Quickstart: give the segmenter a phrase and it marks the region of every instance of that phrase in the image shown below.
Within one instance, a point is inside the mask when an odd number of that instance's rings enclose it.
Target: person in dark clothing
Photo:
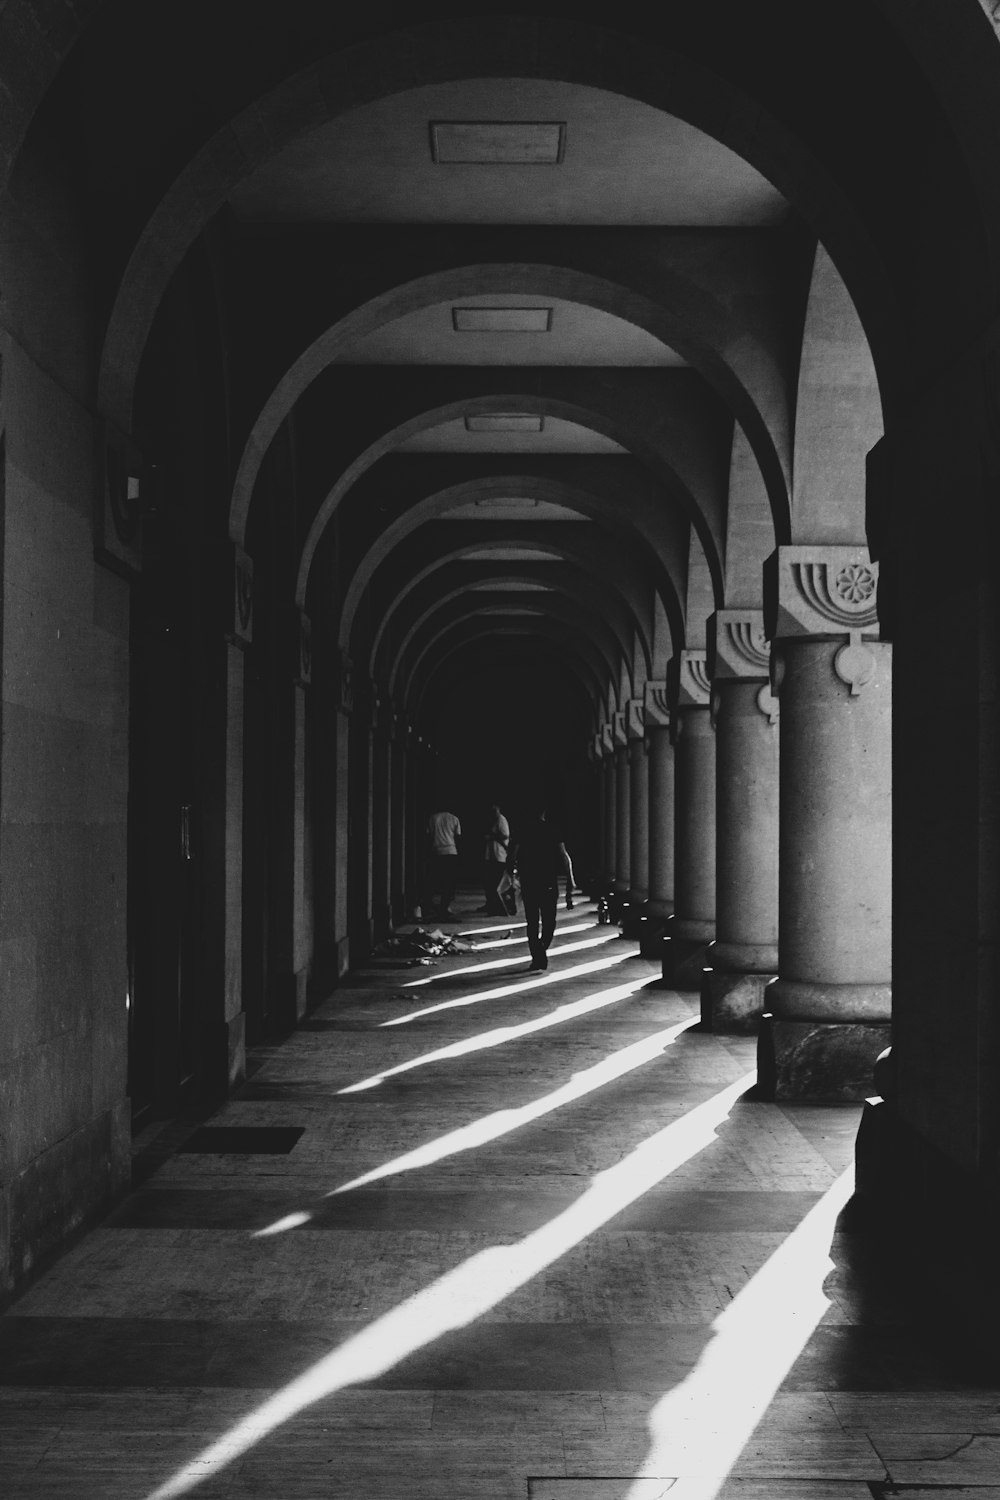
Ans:
[[[531,959],[529,971],[542,971],[548,967],[547,950],[554,934],[559,876],[572,868],[560,831],[550,823],[543,809],[538,815],[525,821],[510,861],[519,871],[528,942]]]

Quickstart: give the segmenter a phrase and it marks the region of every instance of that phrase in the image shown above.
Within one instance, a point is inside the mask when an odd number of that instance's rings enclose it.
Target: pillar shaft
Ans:
[[[641,738],[632,738],[628,746],[630,793],[630,902],[632,906],[645,902],[648,896],[649,872],[649,770],[645,741]]]
[[[624,894],[629,889],[631,872],[631,815],[629,758],[626,746],[619,746],[615,752],[615,783],[616,837],[615,876],[614,887],[617,894]]]
[[[778,728],[767,683],[752,680],[728,679],[716,684],[717,827],[716,832],[717,904],[717,940],[713,957],[738,970],[776,972],[778,956],[778,837],[779,781]]]
[[[716,880],[715,809],[716,772],[715,741],[708,705],[689,705],[678,708],[675,754],[675,909],[671,929],[671,936],[708,943],[715,935]]]
[[[649,893],[647,907],[648,915],[665,918],[674,911],[675,824],[675,753],[668,726],[652,726],[648,731],[649,826],[648,843]]]
[[[887,1016],[891,958],[891,766],[890,762],[891,646],[874,641],[865,644],[876,670],[873,679],[856,698],[837,677],[833,662],[840,646],[829,641],[783,641],[782,720],[779,982],[774,995],[776,1014],[858,1020]]]
[[[617,774],[614,758],[611,753],[606,753],[603,765],[605,792],[604,859],[606,881],[609,889],[613,887],[617,871]]]

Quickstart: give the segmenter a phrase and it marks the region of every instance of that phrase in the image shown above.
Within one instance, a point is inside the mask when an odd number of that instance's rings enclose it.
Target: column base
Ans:
[[[648,892],[632,888],[628,893],[622,909],[621,919],[622,933],[624,937],[635,940],[639,939],[646,907],[648,903]]]
[[[762,1018],[758,1038],[758,1087],[760,1098],[770,1101],[861,1102],[874,1092],[873,1071],[878,1054],[890,1044],[891,1029],[889,1022],[792,1020],[766,1013]]]
[[[680,917],[675,914],[666,924],[661,946],[662,978],[669,987],[678,990],[700,992],[708,945],[714,939],[714,922]]]
[[[763,1011],[772,1009],[765,991],[777,974],[778,954],[776,945],[717,941],[709,946],[701,986],[701,1014],[703,1028],[716,1034],[757,1035]]]
[[[662,957],[662,941],[667,929],[667,925],[673,914],[673,901],[650,898],[645,904],[640,923],[639,939],[641,957],[656,960]]]
[[[706,967],[702,973],[701,996],[701,1021],[705,1029],[716,1034],[753,1035],[759,1033],[761,1018],[767,1005],[766,990],[775,975],[764,973],[740,973],[714,967]],[[712,950],[708,949],[706,964],[712,964]]]

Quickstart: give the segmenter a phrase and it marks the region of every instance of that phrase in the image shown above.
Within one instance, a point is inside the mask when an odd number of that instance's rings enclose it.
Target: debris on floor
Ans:
[[[446,934],[440,929],[427,930],[420,926],[408,932],[397,933],[385,940],[375,951],[378,956],[405,958],[411,961],[421,962],[430,957],[477,952],[480,945],[458,937]]]

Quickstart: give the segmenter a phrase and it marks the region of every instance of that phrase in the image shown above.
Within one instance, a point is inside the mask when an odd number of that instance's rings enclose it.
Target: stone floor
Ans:
[[[139,1142],[142,1186],[31,1289],[0,1324],[0,1493],[9,1500],[164,1500],[189,1493],[203,1500],[474,1500],[714,1500],[869,1500],[902,1487],[915,1500],[941,1489],[1000,1500],[1000,1392],[981,1388],[965,1358],[942,1347],[846,1216],[856,1109],[766,1105],[751,1100],[754,1043],[700,1033],[693,999],[659,988],[657,970],[586,907],[563,913],[548,973],[528,976],[521,929],[468,917],[483,951],[423,968],[372,967],[356,975],[287,1042],[256,1054],[251,1081],[194,1136],[194,1124]]]

